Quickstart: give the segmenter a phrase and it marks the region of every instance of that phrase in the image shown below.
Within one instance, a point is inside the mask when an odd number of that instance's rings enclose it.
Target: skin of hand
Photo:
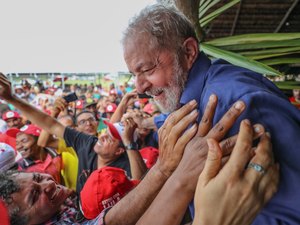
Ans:
[[[195,100],[193,100],[175,112],[178,113],[171,113],[166,120],[163,125],[158,131],[160,153],[158,158],[158,162],[162,164],[161,167],[164,174],[169,177],[173,173],[180,161],[182,157],[185,147],[191,139],[195,135],[197,130],[197,126],[196,121],[198,116],[198,112],[196,108],[197,104]],[[195,108],[191,112],[187,114],[190,107]],[[187,131],[186,128],[191,124],[193,124]],[[162,152],[161,149],[165,149]]]
[[[61,97],[57,97],[55,101],[54,100],[54,105],[51,113],[52,115],[52,116],[56,117],[58,116],[60,112],[64,111],[68,105],[68,104],[65,99]]]
[[[116,110],[113,114],[111,118],[110,117],[110,122],[113,123],[120,121],[124,113],[125,113],[128,106],[132,105],[137,97],[137,93],[135,89],[134,91],[127,93],[124,95]]]
[[[135,109],[132,111],[128,112],[123,115],[122,121],[123,121],[129,118],[132,118],[139,128],[141,128],[142,127],[143,115],[139,110]]]
[[[137,98],[137,92],[135,88],[134,90],[125,94],[122,99],[119,105],[121,104],[125,106],[126,108],[134,103],[134,102]]]
[[[257,214],[276,192],[279,181],[279,168],[278,164],[274,164],[274,160],[272,152],[272,148],[269,135],[265,133],[261,136],[258,146],[254,149],[252,146],[253,138],[253,133],[251,125],[248,120],[243,120],[240,126],[240,131],[238,135],[237,141],[229,160],[223,167],[221,161],[223,153],[219,144],[215,139],[207,139],[207,143],[209,147],[208,154],[204,169],[199,178],[194,200],[195,204],[195,219],[192,225],[203,225],[207,224],[222,225],[244,225],[251,224]],[[263,166],[266,170],[265,174],[254,170],[253,168],[246,168],[249,161]]]
[[[135,130],[137,127],[137,125],[132,118],[127,118],[129,119],[125,119],[123,122],[124,127],[124,131],[122,135],[122,140],[125,146],[126,145],[127,145],[133,142],[133,137]]]
[[[0,96],[7,101],[11,100],[13,98],[11,90],[11,86],[10,82],[3,73],[0,73]]]

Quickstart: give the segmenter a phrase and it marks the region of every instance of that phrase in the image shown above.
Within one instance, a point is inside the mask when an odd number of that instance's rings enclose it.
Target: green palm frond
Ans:
[[[207,54],[216,58],[221,58],[235,65],[243,67],[254,71],[260,73],[268,75],[274,75],[272,76],[282,75],[280,72],[274,69],[273,68],[261,63],[247,58],[239,54],[232,52],[227,51],[213,46],[205,43],[201,43],[200,46],[201,50],[202,50]]]

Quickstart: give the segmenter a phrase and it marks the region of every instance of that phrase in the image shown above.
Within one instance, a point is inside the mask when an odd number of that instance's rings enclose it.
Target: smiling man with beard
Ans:
[[[280,187],[278,193],[256,218],[253,224],[300,224],[300,194],[299,190],[300,186],[300,155],[299,151],[300,141],[299,135],[300,127],[300,115],[298,110],[290,104],[287,98],[271,81],[259,74],[244,68],[238,67],[219,59],[212,62],[199,48],[199,43],[193,25],[183,14],[176,9],[157,4],[146,7],[130,21],[122,40],[125,61],[129,70],[135,78],[135,83],[138,93],[146,93],[152,96],[155,101],[165,113],[169,113],[186,104],[193,99],[197,101],[199,113],[198,122],[202,117],[210,95],[216,94],[219,102],[213,122],[214,125],[236,100],[243,100],[248,106],[243,114],[230,130],[228,136],[237,133],[241,120],[247,118],[253,123],[262,123],[272,136],[275,158],[280,163],[281,173]],[[152,224],[158,224],[161,218],[156,216],[165,209],[166,205],[162,204],[154,209],[149,215],[152,220]],[[190,178],[189,182],[195,183],[197,176]],[[189,204],[187,197],[185,203],[178,201],[178,205]],[[172,199],[162,198],[161,202],[168,202]],[[183,197],[184,193],[178,192],[177,198]],[[192,215],[194,207],[190,205]],[[169,224],[165,220],[163,224]],[[173,203],[172,207],[177,208]]]

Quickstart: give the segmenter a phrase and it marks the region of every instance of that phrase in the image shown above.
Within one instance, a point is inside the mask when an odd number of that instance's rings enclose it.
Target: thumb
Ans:
[[[217,175],[221,168],[221,166],[222,152],[218,142],[216,140],[212,139],[207,139],[207,143],[209,148],[207,157],[204,168],[200,176],[200,178],[205,184],[207,183],[213,178]]]

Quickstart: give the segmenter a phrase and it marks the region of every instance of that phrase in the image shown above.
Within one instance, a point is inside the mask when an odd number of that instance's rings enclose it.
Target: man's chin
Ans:
[[[168,103],[154,100],[160,111],[165,114],[168,113],[170,113],[176,110],[176,107],[171,107]]]

